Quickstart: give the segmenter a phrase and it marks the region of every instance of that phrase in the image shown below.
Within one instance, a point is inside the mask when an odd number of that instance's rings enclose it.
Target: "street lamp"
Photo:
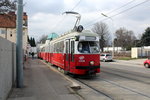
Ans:
[[[112,44],[112,49],[113,47],[112,54],[112,58],[114,58],[114,35],[113,33]],[[105,14],[103,13],[101,13],[101,15],[110,19],[111,19],[111,20],[113,24],[113,19]]]
[[[16,48],[16,64],[17,68],[16,66],[17,74],[16,80],[17,82],[17,87],[19,88],[23,88],[23,60],[22,45],[22,39],[23,41],[22,36],[22,30],[23,26],[22,28],[23,22],[22,24],[23,20],[23,0],[17,0],[18,5],[17,6],[17,21],[15,22],[17,22],[16,26],[17,24],[16,29],[17,27],[16,31],[17,29],[17,33]]]

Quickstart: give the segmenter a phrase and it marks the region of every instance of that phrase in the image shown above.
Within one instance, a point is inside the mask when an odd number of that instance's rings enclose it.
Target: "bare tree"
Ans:
[[[110,37],[110,34],[109,33],[107,24],[106,24],[102,22],[98,22],[100,23],[96,23],[92,29],[92,31],[98,34],[100,38],[100,47],[103,53],[103,48],[108,45]]]
[[[0,0],[0,14],[11,12],[14,11],[12,12],[16,11],[16,5],[17,1],[15,0]]]
[[[133,45],[134,47],[134,43],[136,39],[136,38],[133,32],[133,31],[125,29],[126,28],[121,28],[117,30],[115,34],[116,37],[114,42],[116,46],[120,46],[124,48],[125,49],[130,50]]]

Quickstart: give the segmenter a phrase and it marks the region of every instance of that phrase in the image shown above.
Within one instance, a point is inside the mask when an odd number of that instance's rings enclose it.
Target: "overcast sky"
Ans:
[[[145,31],[144,30],[148,27],[150,27],[150,0],[24,0],[24,11],[27,12],[28,16],[28,27],[29,31],[28,32],[30,37],[34,37],[36,40],[40,37],[45,34],[49,34],[53,32],[54,32],[60,35],[67,31],[68,31],[72,28],[73,28],[76,18],[73,16],[66,15],[62,15],[63,12],[72,10],[77,12],[81,14],[81,20],[80,24],[84,26],[85,29],[90,29],[92,28],[94,23],[101,21],[105,22],[109,26],[109,30],[111,34],[117,29],[121,27],[123,27],[134,32],[136,36],[137,36]],[[103,20],[107,18],[105,17],[100,14],[103,13],[110,17],[111,17],[106,20]],[[148,1],[132,9],[129,8],[133,7],[139,4],[144,1]],[[116,15],[117,14],[121,12],[123,12],[122,14]],[[126,4],[128,4],[126,6],[122,7],[122,6]],[[127,9],[131,9],[127,11],[126,12]],[[111,16],[117,15],[114,17]]]

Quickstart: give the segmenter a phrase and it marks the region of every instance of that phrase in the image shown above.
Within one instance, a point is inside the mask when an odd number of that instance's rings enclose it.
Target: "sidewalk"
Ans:
[[[39,60],[37,59],[27,59],[29,60],[25,63],[24,76],[24,83],[25,87],[20,89],[18,88],[14,88],[8,99],[9,100],[80,100],[80,99],[77,95],[72,93],[69,87],[70,85],[69,81],[68,81],[65,79],[59,74],[51,70]]]

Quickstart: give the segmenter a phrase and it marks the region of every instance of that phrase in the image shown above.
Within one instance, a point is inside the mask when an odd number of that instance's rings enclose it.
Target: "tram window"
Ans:
[[[60,53],[60,42],[58,42],[57,45],[57,53]]]
[[[60,48],[59,46],[60,52],[61,53],[63,53],[64,47],[64,42],[62,40],[60,43]]]
[[[57,44],[55,42],[54,47],[54,53],[58,52],[57,51]]]
[[[90,53],[89,46],[88,42],[86,41],[82,42],[79,42],[78,47],[78,51],[82,53]]]
[[[60,43],[58,42],[56,46],[57,50],[57,53],[61,52],[60,51]]]
[[[74,41],[71,41],[71,53],[74,53]]]
[[[74,41],[71,41],[71,61],[74,62]]]
[[[57,53],[57,43],[55,43],[54,46],[54,53]]]
[[[66,42],[66,53],[70,53],[68,51],[68,42]]]
[[[91,53],[99,53],[99,46],[98,42],[89,42],[90,48]]]
[[[82,53],[99,53],[99,47],[97,42],[91,41],[81,41],[80,43],[79,41],[78,47],[78,51]]]
[[[50,51],[52,54],[54,47],[51,43],[50,47]]]

